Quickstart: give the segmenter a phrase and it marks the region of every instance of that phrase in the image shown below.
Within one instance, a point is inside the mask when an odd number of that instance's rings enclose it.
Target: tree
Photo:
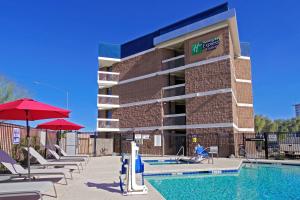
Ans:
[[[267,117],[260,115],[256,115],[255,118],[255,131],[258,132],[296,132],[300,131],[300,118],[284,119],[286,120],[280,119],[272,120]]]
[[[265,118],[261,115],[256,115],[255,118],[255,128],[256,132],[262,132],[265,126],[266,122]]]
[[[2,75],[0,75],[0,104],[20,98],[29,96],[28,91],[22,87],[18,85],[14,82],[8,79]]]

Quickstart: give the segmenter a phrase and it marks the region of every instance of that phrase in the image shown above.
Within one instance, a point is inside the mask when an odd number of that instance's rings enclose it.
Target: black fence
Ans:
[[[300,132],[295,133],[277,132],[275,133],[258,133],[254,135],[252,134],[242,134],[242,143],[239,147],[239,156],[247,156],[248,158],[265,159],[300,159]]]

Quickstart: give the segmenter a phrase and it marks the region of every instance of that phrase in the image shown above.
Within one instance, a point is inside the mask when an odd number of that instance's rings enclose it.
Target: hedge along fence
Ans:
[[[0,123],[0,149],[4,150],[6,152],[10,155],[16,160],[22,162],[27,159],[25,157],[22,153],[22,148],[23,146],[27,146],[26,135],[27,135],[25,126],[17,125],[15,124],[5,123],[1,122],[3,123]],[[40,140],[41,134],[41,132],[46,130],[31,128],[30,129],[30,134],[31,138],[30,142],[32,147],[33,147],[43,155],[44,155],[45,151],[45,146],[41,146]],[[47,133],[47,148],[55,149],[54,148],[54,144],[56,144],[56,133],[57,132],[48,130]],[[13,132],[14,128],[16,128],[20,129],[20,134],[21,138],[20,140],[20,144],[13,144]]]

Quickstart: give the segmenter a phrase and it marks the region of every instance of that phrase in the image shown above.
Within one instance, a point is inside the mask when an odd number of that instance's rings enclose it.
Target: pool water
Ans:
[[[204,200],[253,200],[285,200],[289,199],[293,200],[300,199],[300,167],[296,166],[279,165],[258,165],[252,168],[248,167],[243,167],[239,173],[233,173],[214,175],[209,174],[203,175],[193,175],[151,177],[147,177],[147,179],[155,189],[159,191],[165,199],[170,200],[186,199],[193,200],[191,199]]]

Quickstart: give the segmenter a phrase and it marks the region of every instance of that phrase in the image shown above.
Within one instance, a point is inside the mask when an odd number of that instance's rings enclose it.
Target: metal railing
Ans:
[[[98,81],[111,81],[118,82],[119,78],[119,73],[115,72],[99,71],[98,72]]]
[[[239,149],[244,149],[251,158],[262,159],[274,159],[278,160],[287,159],[300,159],[300,132],[293,133],[283,132],[277,132],[273,133],[258,133],[254,134],[246,133],[240,134],[240,139],[242,148]]]
[[[164,115],[163,121],[163,125],[166,126],[181,125],[185,125],[186,123],[186,115],[184,114],[175,114],[171,115]]]
[[[115,95],[105,95],[99,94],[98,97],[98,104],[112,104],[119,105],[119,96]]]
[[[184,146],[181,146],[177,153],[175,157],[176,158],[174,159],[178,161],[179,160],[182,155],[183,157],[185,155]],[[179,155],[181,151],[182,151],[182,152],[181,156],[180,156]]]
[[[163,90],[163,95],[164,99],[166,97],[178,96],[185,95],[185,84],[180,84],[176,85],[169,86],[162,88]]]
[[[98,128],[119,128],[119,119],[114,119],[102,118],[98,118]]]
[[[162,70],[166,70],[176,68],[182,66],[186,65],[185,64],[185,62],[184,55],[179,55],[181,56],[178,56],[165,60],[162,61]]]

